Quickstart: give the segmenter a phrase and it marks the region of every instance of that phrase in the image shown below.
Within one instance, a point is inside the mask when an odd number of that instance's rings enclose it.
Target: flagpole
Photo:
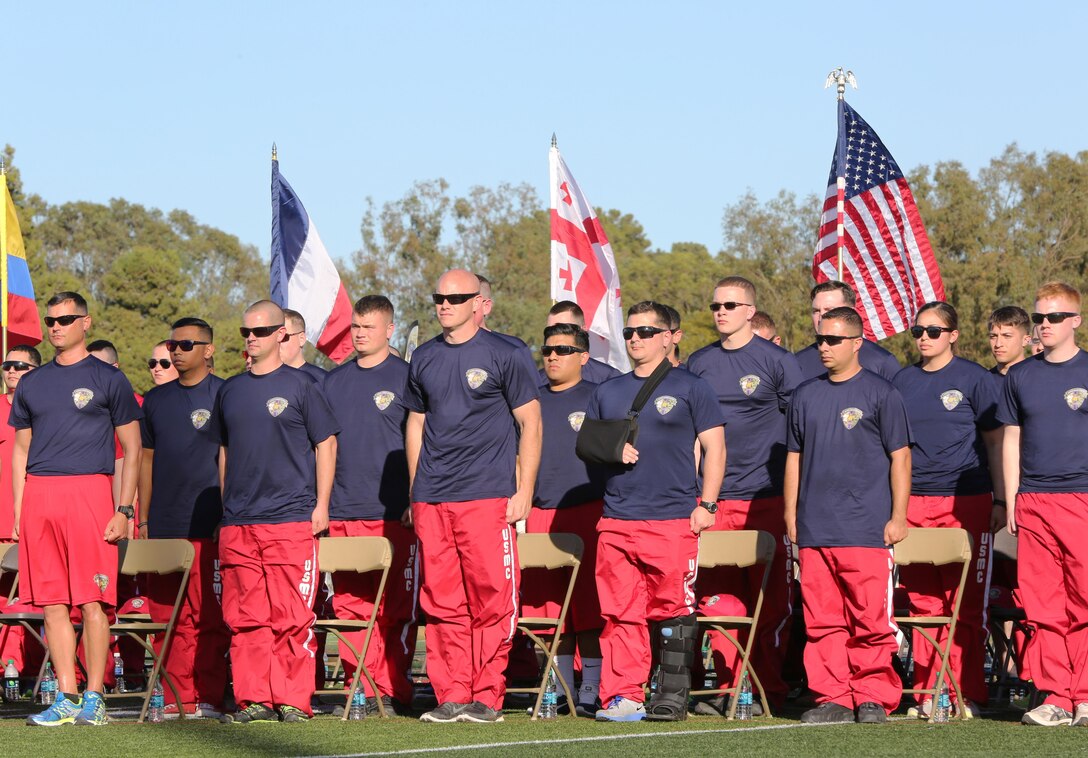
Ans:
[[[837,262],[838,280],[843,282],[844,225],[845,207],[845,178],[842,174],[844,163],[842,159],[844,147],[841,143],[844,139],[844,110],[845,92],[848,82],[856,91],[857,87],[856,79],[852,71],[844,70],[841,66],[829,74],[825,84],[825,89],[829,88],[831,84],[836,83],[838,107],[838,145],[836,165],[837,171],[836,183],[837,189]]]

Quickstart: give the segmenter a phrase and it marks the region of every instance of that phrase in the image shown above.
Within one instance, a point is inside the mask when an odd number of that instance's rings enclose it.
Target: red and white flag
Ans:
[[[591,357],[607,363],[624,373],[630,369],[622,332],[624,321],[621,304],[621,291],[619,275],[608,239],[591,205],[576,183],[553,140],[549,155],[551,239],[551,295],[554,301],[568,300],[576,302],[584,312],[589,336]]]
[[[906,178],[874,130],[843,100],[839,100],[839,135],[823,209],[812,273],[817,282],[839,279],[837,258],[842,255],[842,280],[857,292],[857,309],[862,318],[866,338],[878,340],[909,329],[921,305],[945,297],[941,275],[923,223]]]

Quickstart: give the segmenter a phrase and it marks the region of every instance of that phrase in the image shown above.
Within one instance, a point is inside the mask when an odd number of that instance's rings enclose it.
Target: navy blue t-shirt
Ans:
[[[788,413],[788,451],[802,453],[801,474],[797,518],[797,543],[801,547],[884,547],[883,530],[891,515],[890,454],[912,443],[911,431],[902,396],[890,382],[868,370],[863,370],[845,382],[832,382],[826,374],[802,383],[794,392]]]
[[[903,397],[914,437],[912,453],[912,495],[976,495],[992,492],[992,486],[986,450],[980,433],[1001,427],[996,419],[997,385],[990,373],[979,364],[954,356],[950,363],[937,371],[925,371],[917,364],[903,368],[892,381]]]
[[[284,365],[267,374],[243,373],[228,379],[219,392],[212,419],[214,432],[227,450],[223,504],[225,525],[285,523],[310,521],[316,502],[316,462],[314,446],[341,431],[320,388],[311,378],[300,370]]]
[[[901,368],[895,356],[877,344],[867,339],[863,339],[859,355],[859,361],[863,367],[891,381]],[[828,372],[823,365],[816,344],[812,343],[795,354],[801,370],[803,380],[810,379]]]
[[[322,386],[329,372],[314,364],[305,361],[302,366],[297,368],[302,371],[315,380],[319,386]]]
[[[16,429],[32,429],[32,434],[27,463],[27,474],[49,476],[104,474],[113,475],[115,470],[115,428],[142,419],[142,412],[135,399],[131,385],[121,370],[89,355],[73,365],[61,365],[54,360],[22,376],[19,392],[15,393],[8,424]]]
[[[334,520],[399,520],[409,503],[409,480],[404,434],[407,411],[404,401],[410,364],[390,354],[382,363],[370,368],[361,368],[355,359],[329,372],[324,383],[325,396],[343,427],[338,439],[337,465],[330,506],[330,518]]]
[[[219,441],[213,433],[211,419],[217,395],[226,380],[210,374],[194,386],[184,386],[177,380],[153,388],[145,395],[141,427],[143,447],[154,451],[152,470],[152,494],[149,513],[148,535],[152,538],[211,538],[222,517],[222,500],[219,481]]]
[[[578,458],[575,452],[576,441],[591,398],[597,385],[583,380],[572,387],[558,392],[547,386],[541,387],[540,396],[543,430],[543,446],[539,472],[534,493],[533,506],[545,509],[563,508],[601,500],[604,494],[605,471],[600,467],[589,465]]]
[[[621,372],[610,365],[596,359],[591,358],[582,368],[581,373],[582,380],[596,384],[600,384],[607,380],[615,377],[621,375]],[[539,378],[542,384],[548,384],[548,378],[543,368],[538,371]]]
[[[698,434],[723,424],[722,414],[712,389],[704,380],[687,371],[671,369],[640,412],[635,447],[639,452],[639,461],[631,466],[607,466],[604,517],[628,520],[669,520],[689,517],[701,495],[699,481],[695,468],[694,447]],[[596,388],[587,410],[587,419],[621,419],[626,417],[636,396],[646,380],[632,372],[607,381]]]
[[[792,353],[769,341],[755,337],[739,349],[724,349],[718,341],[701,349],[690,356],[687,365],[689,371],[707,381],[715,392],[724,417],[727,448],[727,467],[721,495],[723,499],[744,500],[782,495],[785,458],[786,412],[793,390],[801,381],[800,370]]]
[[[1021,476],[1019,492],[1088,492],[1088,464],[1086,460],[1088,440],[1088,355],[1081,349],[1075,356],[1061,363],[1052,363],[1045,360],[1042,353],[1011,366],[1005,378],[1004,394],[998,408],[997,418],[1001,423],[1020,426],[1020,462]]]
[[[412,499],[419,502],[453,502],[508,497],[516,490],[515,471],[517,436],[511,411],[539,398],[534,368],[527,359],[527,348],[516,346],[509,338],[480,329],[467,343],[449,344],[441,335],[423,344],[413,353],[405,402],[407,410],[426,414],[422,447],[417,467]]]

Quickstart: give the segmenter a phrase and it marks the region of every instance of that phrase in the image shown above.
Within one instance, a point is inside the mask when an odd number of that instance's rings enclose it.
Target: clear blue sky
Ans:
[[[417,180],[445,177],[456,194],[474,186],[527,181],[547,198],[547,151],[553,130],[570,168],[594,205],[633,213],[657,248],[692,240],[720,250],[722,209],[751,188],[764,200],[783,188],[802,194],[823,192],[835,137],[834,94],[821,88],[828,71],[842,64],[856,72],[861,89],[847,98],[877,130],[903,168],[957,159],[974,172],[1015,140],[1024,150],[1078,152],[1086,148],[1088,108],[1084,61],[1088,6],[1078,3],[880,3],[871,9],[822,3],[473,2],[229,3],[203,2],[13,3],[4,9],[0,141],[14,144],[26,187],[52,203],[119,198],[167,210],[179,207],[269,253],[269,146],[278,141],[282,171],[299,193],[333,255],[347,257],[360,245],[359,227],[367,195],[379,203],[399,197]]]

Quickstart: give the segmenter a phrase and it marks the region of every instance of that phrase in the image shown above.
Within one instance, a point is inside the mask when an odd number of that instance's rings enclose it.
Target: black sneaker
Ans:
[[[477,701],[472,701],[460,714],[457,720],[462,722],[481,723],[499,723],[505,721],[501,711],[497,711]]]
[[[282,722],[287,723],[305,722],[312,718],[308,715],[303,711],[296,707],[288,705],[281,705],[279,710]]]
[[[384,710],[387,717],[410,715],[410,709],[394,698],[388,695],[382,695],[381,699]],[[368,697],[366,703],[366,716],[380,716],[377,699],[373,697]]]
[[[855,719],[853,710],[838,704],[828,702],[804,712],[801,717],[801,723],[825,724],[842,723],[853,723]]]
[[[601,710],[602,704],[599,697],[592,702],[581,702],[576,705],[576,712],[577,716],[584,718],[594,719],[598,710]]]
[[[459,721],[462,714],[472,704],[464,703],[445,702],[441,704],[436,708],[421,715],[419,720],[423,722],[434,723],[453,723]]]
[[[860,724],[881,724],[886,722],[886,711],[882,706],[874,702],[866,702],[858,705],[856,721]]]
[[[696,715],[713,716],[723,716],[726,711],[726,699],[724,695],[719,695],[708,699],[702,699],[695,701],[691,708],[691,713]]]
[[[220,718],[221,723],[243,723],[266,722],[278,722],[279,718],[276,712],[268,706],[258,703],[254,703],[233,714],[223,714]]]

